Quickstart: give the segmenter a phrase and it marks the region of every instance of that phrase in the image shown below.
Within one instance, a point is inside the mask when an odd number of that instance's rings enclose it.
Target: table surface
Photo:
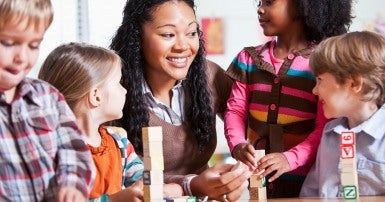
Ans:
[[[260,202],[306,202],[353,202],[357,201],[364,202],[385,202],[385,196],[360,196],[359,199],[355,200],[345,200],[342,198],[296,198],[281,198],[262,200],[258,202]],[[240,200],[240,202],[257,202],[259,201],[257,200],[247,200],[243,199],[245,200]]]

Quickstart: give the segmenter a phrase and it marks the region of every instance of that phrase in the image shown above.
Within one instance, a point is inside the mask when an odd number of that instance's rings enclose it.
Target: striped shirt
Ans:
[[[182,81],[180,81],[170,90],[172,91],[171,104],[171,108],[167,106],[160,101],[156,98],[153,95],[146,81],[143,85],[143,93],[145,98],[145,102],[149,105],[150,110],[154,112],[158,117],[167,122],[174,125],[180,125],[183,123],[184,117],[184,93],[182,83]]]
[[[82,134],[75,121],[76,120],[71,110],[66,103],[63,96],[54,88],[47,84],[39,80],[26,78],[18,85],[18,89],[14,100],[11,104],[6,103],[4,93],[0,93],[0,166],[0,201],[54,201],[59,188],[66,186],[71,186],[82,192],[87,198],[92,185],[94,170],[94,165],[89,150],[84,141]]]
[[[97,170],[97,176],[91,193],[89,202],[97,202],[108,201],[108,194],[113,194],[133,184],[143,176],[143,163],[134,151],[134,146],[128,141],[126,132],[122,127],[106,126],[99,127],[99,132],[102,138],[102,144],[98,147],[93,147],[89,145]]]

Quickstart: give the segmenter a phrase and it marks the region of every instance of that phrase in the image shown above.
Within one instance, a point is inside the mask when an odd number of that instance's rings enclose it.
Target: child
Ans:
[[[265,169],[261,177],[265,176],[273,171],[277,171],[269,181],[267,192],[269,198],[278,197],[294,197],[298,196],[304,177],[314,160],[321,133],[321,129],[326,120],[317,104],[317,97],[310,92],[315,84],[315,80],[309,69],[308,59],[316,44],[326,37],[345,33],[351,21],[351,0],[334,1],[296,0],[261,0],[258,9],[259,21],[266,36],[276,36],[276,38],[261,46],[244,48],[237,56],[227,70],[227,74],[235,80],[231,94],[227,104],[228,108],[225,114],[225,135],[233,157],[243,162],[252,169],[257,168],[257,162],[254,162],[255,149],[265,149],[267,154],[259,163],[258,171]],[[273,182],[278,176],[287,171],[292,171]],[[306,141],[297,147],[290,149],[306,139]],[[312,135],[308,135],[313,131]]]
[[[0,125],[0,157],[1,161],[0,178],[0,201],[86,201],[91,186],[94,167],[90,153],[83,140],[83,135],[77,125],[75,117],[62,96],[56,89],[44,82],[26,77],[38,59],[39,47],[46,31],[53,19],[52,3],[48,0],[0,0],[0,114],[1,118]]]
[[[122,109],[125,101],[126,89],[122,87],[120,83],[121,77],[121,60],[119,56],[113,52],[104,48],[80,43],[70,43],[59,46],[48,55],[41,68],[38,77],[48,82],[54,86],[63,94],[74,113],[81,128],[86,133],[86,141],[90,149],[97,169],[97,173],[94,185],[90,195],[90,199],[99,199],[103,201],[108,198],[112,199],[117,197],[121,194],[127,193],[124,191],[120,192],[123,188],[128,187],[142,177],[143,171],[143,164],[136,154],[132,145],[127,139],[127,135],[125,130],[121,128],[109,126],[103,126],[102,124],[122,117]]]
[[[385,129],[384,125],[385,115],[385,38],[378,34],[364,31],[362,32],[354,32],[328,39],[320,43],[314,52],[310,60],[310,65],[317,78],[317,83],[313,90],[314,94],[318,95],[323,105],[324,113],[327,118],[336,118],[326,124],[318,150],[316,161],[309,173],[303,185],[300,196],[337,197],[342,197],[340,177],[341,172],[340,149],[340,132],[353,131],[356,137],[356,150],[355,157],[357,162],[358,183],[360,195],[385,195],[385,189],[385,155]]]

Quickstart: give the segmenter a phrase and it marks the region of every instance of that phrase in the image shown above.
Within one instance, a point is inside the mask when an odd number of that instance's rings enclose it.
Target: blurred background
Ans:
[[[50,51],[51,51],[60,44],[74,41],[81,42],[85,42],[105,47],[109,46],[111,39],[122,20],[122,13],[126,0],[114,0],[110,1],[104,0],[52,0],[55,15],[53,23],[46,33],[45,38],[41,45],[41,50],[38,62],[35,68],[30,73],[29,77],[36,77],[41,64]],[[245,46],[257,45],[267,40],[263,34],[258,22],[256,5],[255,0],[195,0],[197,18],[203,30],[206,43],[207,57],[217,63],[225,70],[237,53]],[[385,34],[385,1],[381,0],[355,0],[353,14],[355,17],[349,31],[369,30],[379,32]],[[218,126],[218,145],[215,154],[210,163],[225,162],[231,163],[235,161],[230,156],[228,148],[223,132],[223,122],[218,118],[217,122]]]

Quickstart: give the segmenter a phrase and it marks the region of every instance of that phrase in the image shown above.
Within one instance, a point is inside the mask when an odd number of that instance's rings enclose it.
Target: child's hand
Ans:
[[[260,174],[260,178],[262,178],[268,175],[274,171],[278,171],[271,177],[270,177],[268,181],[271,182],[278,178],[281,175],[286,172],[290,171],[290,166],[286,158],[283,154],[284,153],[270,153],[261,158],[258,162],[258,166],[255,172],[259,172],[264,171]]]
[[[168,197],[175,198],[183,196],[183,189],[179,184],[173,183],[169,183],[171,184],[165,184],[163,185],[164,191],[163,189],[164,193],[164,197]]]
[[[61,187],[58,192],[56,200],[58,201],[56,202],[74,202],[72,201],[86,202],[87,200],[85,196],[78,190],[74,187],[70,187],[66,186],[68,187]]]
[[[110,195],[109,196],[108,201],[110,202],[114,202],[114,201],[118,202],[121,201],[140,202],[144,201],[143,194],[143,184],[142,180],[139,180],[132,185],[114,194]]]
[[[257,164],[255,161],[255,150],[253,146],[251,144],[247,143],[241,143],[237,145],[236,145],[232,152],[234,158],[241,161],[242,162],[246,165],[252,170],[256,169],[257,165]]]

